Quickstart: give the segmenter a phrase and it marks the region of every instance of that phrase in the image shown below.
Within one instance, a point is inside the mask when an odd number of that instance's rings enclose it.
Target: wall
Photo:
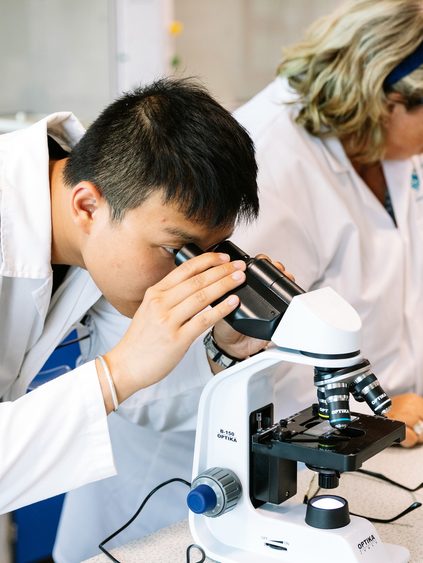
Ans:
[[[104,0],[24,0],[0,0],[0,74],[2,86],[0,96],[0,113],[11,113],[19,110],[39,114],[62,110],[72,110],[83,118],[89,118],[110,100],[109,27],[109,2]]]
[[[0,0],[0,115],[23,111],[39,114],[70,109],[87,123],[129,83],[148,81],[155,75],[152,60],[162,73],[157,51],[163,53],[162,58],[167,58],[171,42],[165,31],[172,13],[184,23],[184,31],[176,40],[176,50],[182,61],[178,74],[199,76],[223,104],[231,109],[247,99],[272,79],[283,46],[296,40],[311,21],[341,4],[343,0],[70,0]],[[157,13],[163,14],[163,28],[152,35],[151,28],[157,25]],[[133,66],[129,73],[126,67],[132,61]]]
[[[184,31],[176,41],[176,48],[182,60],[181,74],[201,77],[205,83],[226,107],[233,108],[250,98],[273,78],[283,47],[299,39],[308,25],[320,16],[329,12],[344,3],[342,0],[175,0],[175,16],[184,23]]]

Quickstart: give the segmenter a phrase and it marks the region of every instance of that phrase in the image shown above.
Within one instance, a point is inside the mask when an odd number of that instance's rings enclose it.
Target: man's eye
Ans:
[[[166,253],[170,254],[169,255],[169,256],[174,257],[178,251],[180,249],[174,249],[176,248],[165,246],[160,247],[167,252]]]

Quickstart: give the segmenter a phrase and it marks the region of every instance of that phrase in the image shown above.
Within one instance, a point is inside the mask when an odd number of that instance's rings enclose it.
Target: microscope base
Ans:
[[[330,556],[323,558],[326,563],[338,562],[339,561],[346,562],[373,561],[380,563],[383,561],[391,563],[410,563],[410,552],[404,547],[392,544],[384,544],[385,550],[383,556],[387,559],[363,559],[362,557],[358,557],[354,560],[350,559],[343,560],[338,558],[338,554],[334,555],[333,560]],[[206,554],[209,560],[218,563],[257,563],[257,561],[251,553],[243,552],[235,552],[230,558],[210,559],[210,555]],[[298,558],[290,559],[278,557],[260,557],[260,563],[274,563],[279,560],[280,562],[289,563],[299,563]],[[310,557],[309,561],[313,561],[313,563],[319,562],[324,560],[316,558],[314,553],[310,553]]]
[[[388,561],[393,561],[396,563],[409,563],[410,559],[410,555],[409,550],[401,546],[392,544],[384,544],[386,548],[389,557]]]
[[[205,551],[208,557],[217,562],[223,563],[273,563],[277,561],[287,563],[339,563],[379,563],[383,562],[396,563],[408,563],[410,559],[409,551],[401,546],[383,543],[373,525],[364,518],[351,516],[351,521],[346,527],[330,530],[319,529],[308,526],[304,521],[306,507],[297,505],[281,515],[275,506],[257,509],[255,516],[245,514],[236,527],[229,526],[231,533],[227,534],[227,527],[219,525],[218,520],[224,523],[225,517],[215,519],[190,515],[190,525],[193,536]]]

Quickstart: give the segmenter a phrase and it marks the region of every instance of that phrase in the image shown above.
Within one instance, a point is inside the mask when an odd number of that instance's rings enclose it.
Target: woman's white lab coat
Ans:
[[[27,129],[0,137],[0,190],[1,204],[0,227],[1,244],[0,275],[0,393],[4,401],[0,405],[0,510],[5,512],[46,497],[113,475],[115,471],[104,405],[94,365],[92,361],[26,395],[28,385],[57,345],[90,308],[94,326],[92,348],[104,352],[96,342],[96,338],[104,338],[103,345],[108,345],[122,334],[122,327],[128,320],[113,314],[118,319],[116,328],[104,312],[109,308],[87,272],[78,268],[72,268],[51,301],[52,274],[50,262],[51,232],[47,132],[67,151],[83,135],[84,129],[71,113],[54,114]],[[133,422],[163,430],[193,428],[198,398],[201,388],[211,375],[202,347],[199,342],[188,354],[187,359],[199,360],[188,373],[185,363],[161,383],[137,394],[127,402],[127,416]],[[96,336],[97,328],[103,332],[103,336]],[[134,467],[134,471],[143,471],[143,467]]]
[[[375,373],[389,394],[410,392],[423,393],[423,193],[422,156],[407,160],[382,162],[398,227],[385,209],[355,171],[337,139],[321,140],[310,135],[292,120],[299,107],[282,104],[295,98],[283,79],[278,78],[273,82],[234,114],[250,133],[255,143],[259,169],[260,215],[257,222],[236,232],[233,240],[251,254],[262,252],[281,260],[289,271],[293,272],[299,285],[308,290],[330,285],[355,307],[362,319],[362,352],[372,363]],[[281,369],[281,413],[286,415],[315,401],[311,368],[284,365]]]

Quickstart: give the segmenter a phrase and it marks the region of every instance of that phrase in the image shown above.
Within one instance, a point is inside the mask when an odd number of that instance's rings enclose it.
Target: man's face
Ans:
[[[174,204],[163,204],[162,192],[154,192],[140,207],[127,211],[121,222],[111,222],[108,207],[104,202],[97,211],[93,227],[83,247],[83,259],[86,268],[105,297],[117,310],[126,316],[132,317],[142,301],[146,290],[166,276],[175,266],[173,249],[177,249],[192,241],[204,250],[229,237],[232,231],[232,226],[213,229],[205,227],[186,218]]]

